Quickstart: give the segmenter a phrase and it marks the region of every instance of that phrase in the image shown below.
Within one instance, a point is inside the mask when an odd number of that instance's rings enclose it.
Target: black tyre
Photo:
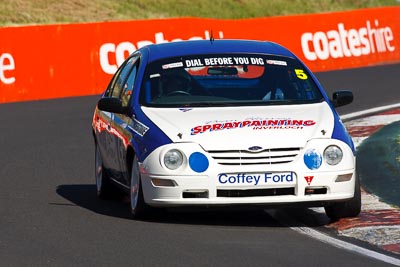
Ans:
[[[359,179],[358,174],[356,174],[355,189],[354,197],[348,201],[335,203],[325,207],[325,211],[327,215],[330,219],[335,221],[341,219],[339,218],[352,217],[357,217],[359,214],[361,210],[361,192],[360,183]]]
[[[110,180],[103,166],[103,164],[99,148],[97,144],[95,144],[95,176],[96,186],[97,196],[102,199],[107,199],[111,198],[116,195],[116,190],[114,186],[112,185]]]
[[[141,179],[139,169],[138,158],[137,160],[136,154],[133,159],[131,172],[130,183],[130,210],[133,218],[138,219],[142,218],[149,213],[149,206],[145,203],[143,195],[143,189],[141,183]]]

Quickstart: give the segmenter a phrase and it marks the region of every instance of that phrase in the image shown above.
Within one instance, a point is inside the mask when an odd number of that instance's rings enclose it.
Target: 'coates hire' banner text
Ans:
[[[400,60],[400,7],[365,9],[345,12],[238,20],[226,20],[190,18],[163,19],[77,24],[7,27],[0,28],[0,103],[18,101],[99,94],[104,90],[112,75],[127,56],[137,49],[147,44],[168,42],[192,39],[209,39],[211,34],[214,38],[267,40],[279,43],[285,46],[298,56],[314,71],[323,71],[395,62]]]

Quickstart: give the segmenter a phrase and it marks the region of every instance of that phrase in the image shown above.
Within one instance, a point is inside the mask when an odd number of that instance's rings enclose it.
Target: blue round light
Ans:
[[[306,151],[304,155],[304,162],[307,167],[311,170],[313,170],[317,169],[321,166],[322,162],[322,157],[320,153],[314,149],[310,149]]]
[[[189,165],[193,171],[200,173],[203,172],[208,169],[209,165],[209,162],[206,156],[203,154],[199,152],[195,152],[191,154],[189,158]]]

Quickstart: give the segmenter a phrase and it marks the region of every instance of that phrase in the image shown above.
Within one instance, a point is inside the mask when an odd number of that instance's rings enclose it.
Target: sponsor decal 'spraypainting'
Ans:
[[[293,129],[297,130],[302,129],[305,127],[313,126],[317,123],[313,120],[308,120],[286,119],[247,119],[249,120],[237,121],[229,121],[210,123],[193,127],[191,130],[191,135],[201,134],[201,133],[217,131],[231,129],[244,128],[249,127],[255,130],[261,130],[284,129]]]

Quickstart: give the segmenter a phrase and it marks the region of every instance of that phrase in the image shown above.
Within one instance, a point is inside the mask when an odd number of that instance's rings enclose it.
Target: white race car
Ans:
[[[115,186],[129,192],[131,213],[136,217],[143,215],[157,207],[193,206],[272,205],[287,205],[324,206],[328,216],[333,219],[358,215],[361,207],[360,185],[355,166],[355,150],[351,139],[334,108],[353,102],[353,94],[349,91],[334,92],[332,101],[328,98],[319,82],[305,65],[287,49],[275,43],[239,40],[205,40],[179,42],[145,46],[130,55],[116,73],[98,103],[93,118],[93,132],[96,148],[96,178],[97,192],[100,197],[106,197],[115,192]]]

